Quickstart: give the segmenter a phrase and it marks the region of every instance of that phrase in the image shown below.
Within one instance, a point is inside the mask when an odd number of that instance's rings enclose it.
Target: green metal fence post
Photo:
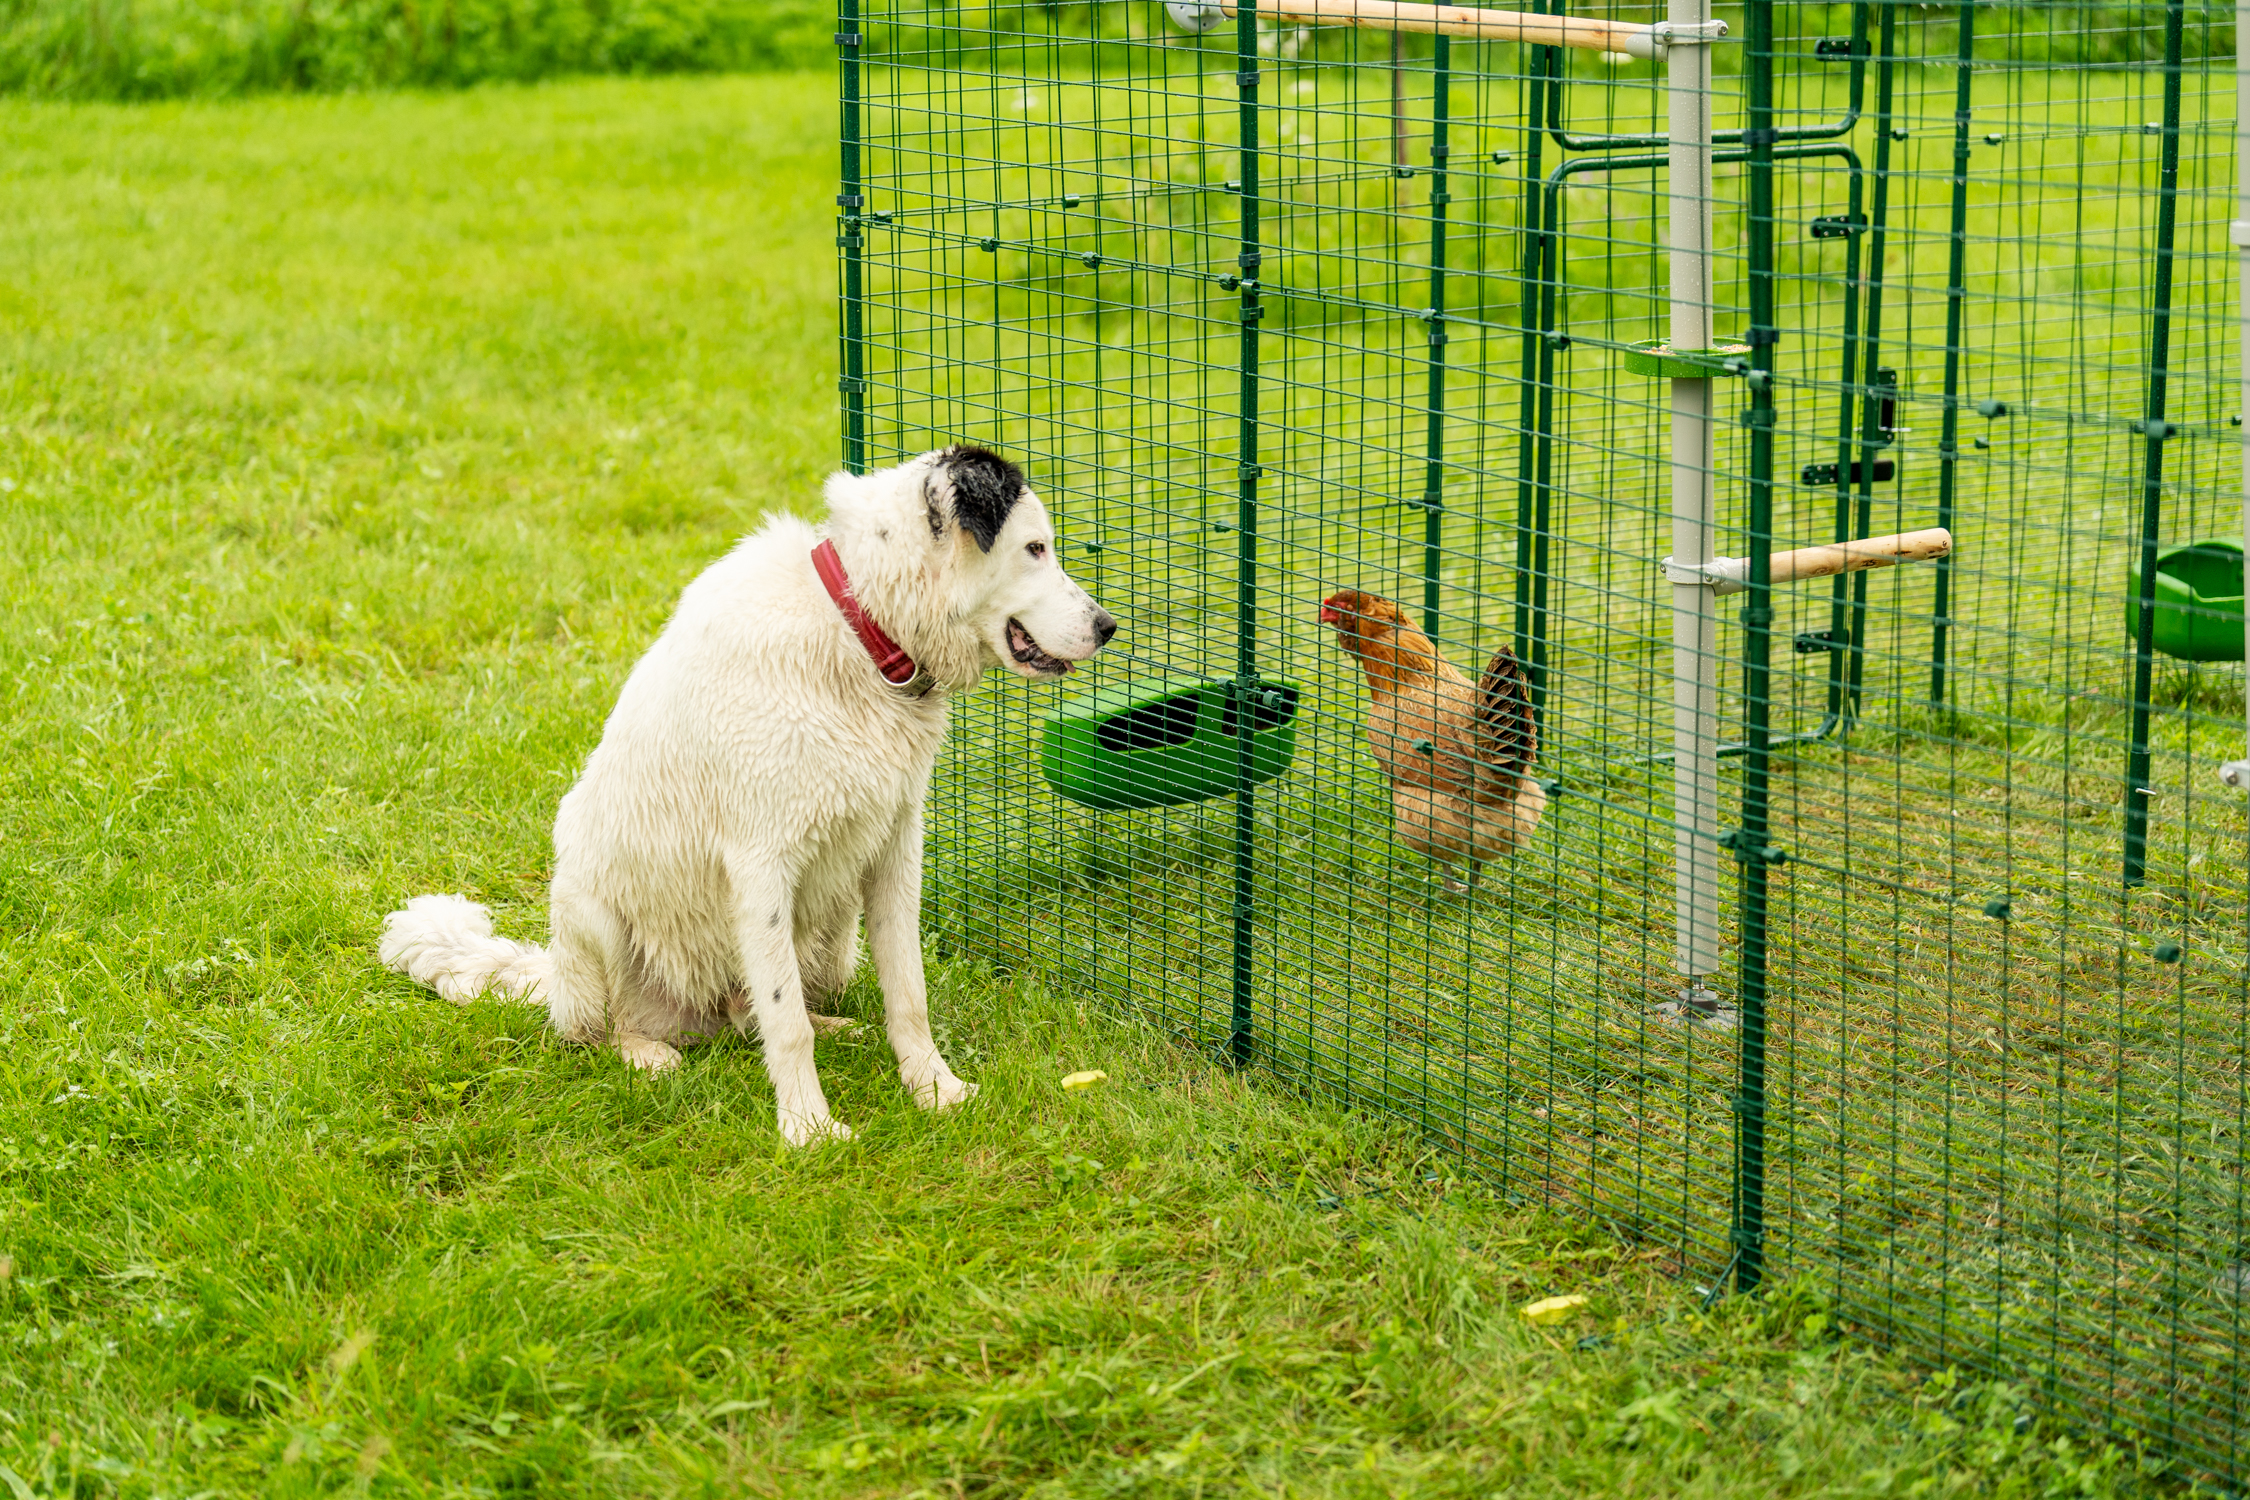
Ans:
[[[1749,585],[1744,609],[1745,756],[1741,801],[1742,823],[1733,840],[1742,875],[1739,999],[1741,1044],[1738,1095],[1734,1246],[1737,1290],[1752,1291],[1763,1278],[1765,1241],[1767,976],[1768,954],[1767,899],[1770,751],[1770,639],[1773,620],[1771,570],[1775,407],[1773,376],[1777,338],[1775,291],[1773,156],[1774,137],[1772,0],[1751,0],[1746,6],[1746,144],[1750,149],[1747,242],[1751,358],[1749,428]]]
[[[2237,98],[2236,146],[2238,186],[2235,206],[2237,217],[2230,225],[2230,239],[2237,252],[2238,297],[2235,311],[2239,328],[2241,388],[2237,395],[2243,411],[2250,411],[2250,49],[2237,48],[2235,71]],[[2242,759],[2223,762],[2218,773],[2225,785],[2250,791],[2250,695],[2246,695],[2244,708],[2245,754]],[[2245,552],[2250,556],[2250,443],[2244,443],[2242,455],[2242,527]],[[2236,0],[2236,37],[2250,36],[2250,0]],[[2245,674],[2250,677],[2250,640],[2245,641]],[[2250,992],[2250,978],[2246,978],[2245,989]]]
[[[1259,164],[1258,36],[1255,6],[1244,6],[1238,14],[1236,31],[1240,180],[1239,315],[1237,649],[1234,693],[1236,770],[1232,929],[1231,1021],[1226,1056],[1237,1066],[1247,1065],[1253,1057],[1253,915],[1256,869],[1253,757],[1255,716],[1250,699],[1256,684],[1256,642],[1255,625],[1258,515],[1259,323],[1264,313],[1259,284],[1262,269]]]
[[[1522,340],[1519,373],[1520,414],[1518,432],[1514,637],[1514,651],[1520,662],[1532,663],[1532,577],[1540,443],[1537,434],[1539,384],[1542,349],[1542,301],[1540,289],[1549,256],[1545,219],[1547,193],[1543,192],[1542,129],[1548,86],[1546,53],[1557,49],[1533,46],[1525,89],[1524,190],[1520,271]],[[1539,0],[1533,10],[1545,10],[1544,0]]]
[[[2140,428],[2144,449],[2138,562],[2139,572],[2130,749],[2126,771],[2123,882],[2128,886],[2140,885],[2146,877],[2151,763],[2149,740],[2153,678],[2156,569],[2164,483],[2164,444],[2172,429],[2165,419],[2169,370],[2181,125],[2184,0],[2169,0],[2165,14],[2165,72],[2152,312],[2148,338],[2146,398]]]
[[[1440,34],[1435,40],[1432,113],[1430,216],[1431,226],[1426,457],[1423,500],[1424,514],[1424,629],[1434,637],[1440,637],[1439,606],[1444,504],[1443,463],[1447,332],[1444,327],[1448,205],[1450,38]]]
[[[839,383],[842,399],[844,466],[853,475],[866,471],[863,293],[863,211],[865,207],[861,155],[862,138],[860,61],[859,0],[840,0],[835,40],[840,52],[841,86],[839,227],[838,244],[842,252],[842,368]]]
[[[1962,0],[1958,24],[1953,166],[1950,203],[1946,349],[1939,454],[1938,527],[1953,528],[1958,471],[1959,386],[1965,339],[1967,204],[1970,167],[1972,72],[1975,0]],[[1935,562],[1930,702],[1941,707],[1945,700],[1950,602],[1950,559]]]
[[[1880,453],[1894,442],[1890,429],[1896,419],[1896,373],[1882,367],[1883,300],[1892,171],[1897,6],[1883,5],[1878,36],[1876,139],[1865,266],[1864,359],[1859,378],[1861,406],[1857,451],[1855,536],[1868,536],[1872,519],[1875,464]],[[1850,618],[1843,635],[1848,657],[1845,689],[1835,707],[1846,727],[1858,717],[1865,671],[1869,573],[1852,574]]]
[[[1838,543],[1866,533],[1854,530],[1853,490],[1861,469],[1854,461],[1854,438],[1863,397],[1855,388],[1861,366],[1872,366],[1876,349],[1874,320],[1880,313],[1879,271],[1871,286],[1862,276],[1863,261],[1860,174],[1854,170],[1846,219],[1842,374],[1839,384],[1839,422],[1834,500],[1833,536]],[[1823,733],[1846,726],[1850,644],[1847,608],[1850,585],[1845,575],[1839,575],[1832,584],[1828,636],[1829,678]],[[1864,3],[1853,6],[1853,27],[1849,42],[1855,75],[1864,71],[1869,19]],[[1879,129],[1876,154],[1879,162],[1888,154]]]

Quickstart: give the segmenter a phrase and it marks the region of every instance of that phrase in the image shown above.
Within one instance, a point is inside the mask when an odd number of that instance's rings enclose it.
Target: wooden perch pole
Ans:
[[[1944,527],[1924,530],[1798,549],[1770,554],[1771,580],[1776,584],[1824,577],[1911,562],[1950,557],[1954,540]],[[1720,597],[1747,590],[1748,559],[1715,558],[1700,567],[1702,578]],[[1680,569],[1669,559],[1665,561],[1677,580]]]
[[[1303,25],[1346,25],[1400,32],[1438,33],[1484,41],[1514,41],[1628,55],[1645,60],[1657,56],[1664,42],[1658,27],[1594,18],[1523,13],[1466,6],[1413,3],[1409,0],[1252,0],[1256,15]],[[1243,7],[1234,0],[1174,0],[1168,8],[1177,22],[1193,30],[1209,29],[1197,20],[1207,16],[1210,26],[1237,16]]]
[[[1932,528],[1920,531],[1792,550],[1772,555],[1772,578],[1777,584],[1895,565],[1903,562],[1935,560],[1951,555],[1953,541],[1948,529]]]

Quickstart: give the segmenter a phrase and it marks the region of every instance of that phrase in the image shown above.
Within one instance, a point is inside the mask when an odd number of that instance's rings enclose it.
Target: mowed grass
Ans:
[[[521,1008],[446,1005],[377,968],[379,915],[416,890],[469,890],[524,936],[539,933],[552,807],[678,587],[766,509],[809,502],[834,450],[829,81],[811,76],[141,109],[0,106],[0,522],[0,912],[0,1490],[10,1495],[379,1494],[1160,1495],[2096,1493],[2143,1483],[2130,1462],[2018,1419],[2020,1392],[1927,1378],[1830,1339],[1819,1305],[1791,1291],[1707,1311],[1646,1254],[1588,1227],[1523,1217],[1390,1128],[1213,1068],[1127,1011],[963,964],[939,968],[936,1005],[954,1061],[985,1093],[954,1118],[916,1113],[875,1037],[824,1040],[823,1076],[857,1140],[811,1154],[781,1148],[756,1048],[719,1043],[660,1082],[550,1040]],[[1519,1309],[1555,1292],[1588,1297],[1573,1321],[1537,1327]],[[1058,1077],[1089,1066],[1111,1081],[1076,1095]]]

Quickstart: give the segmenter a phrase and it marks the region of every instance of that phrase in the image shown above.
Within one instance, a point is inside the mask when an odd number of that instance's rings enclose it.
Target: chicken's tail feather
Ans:
[[[1480,679],[1475,717],[1475,731],[1481,760],[1504,775],[1519,776],[1526,772],[1537,755],[1537,734],[1526,676],[1513,652],[1503,645],[1493,653]]]

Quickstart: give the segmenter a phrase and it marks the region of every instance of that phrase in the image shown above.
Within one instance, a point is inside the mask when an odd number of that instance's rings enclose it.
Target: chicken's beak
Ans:
[[[1332,602],[1323,602],[1319,614],[1319,623],[1326,625],[1340,625],[1342,621],[1342,613]]]

